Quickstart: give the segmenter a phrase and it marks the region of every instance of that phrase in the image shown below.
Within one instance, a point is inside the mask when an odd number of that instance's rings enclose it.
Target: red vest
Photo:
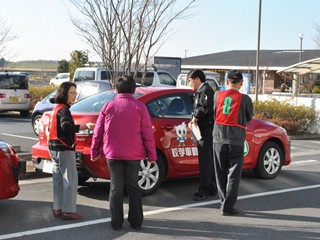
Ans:
[[[73,144],[72,146],[70,146],[60,139],[59,139],[58,135],[57,124],[58,120],[57,119],[57,114],[60,109],[67,106],[63,104],[57,104],[52,111],[50,117],[49,124],[48,129],[49,127],[49,140],[57,140],[61,142],[64,145],[69,148],[73,148]]]
[[[222,125],[229,126],[237,126],[243,128],[247,128],[244,126],[239,124],[238,121],[238,117],[242,99],[242,94],[237,90],[233,89],[229,89],[225,91],[223,91],[218,93],[216,107],[216,117],[215,122]]]

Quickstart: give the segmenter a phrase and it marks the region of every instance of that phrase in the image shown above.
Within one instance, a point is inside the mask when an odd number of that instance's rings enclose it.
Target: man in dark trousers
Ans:
[[[205,200],[209,195],[217,195],[217,190],[215,176],[214,172],[213,153],[212,131],[213,129],[213,99],[215,94],[213,90],[206,81],[206,77],[202,70],[193,70],[188,73],[188,79],[190,87],[195,91],[194,98],[194,111],[192,119],[188,125],[190,129],[196,128],[198,126],[201,134],[201,138],[198,142],[198,149],[199,169],[200,173],[199,175],[200,187],[199,185],[198,190],[194,195],[194,200],[197,201]]]
[[[244,145],[246,133],[246,126],[252,118],[253,114],[253,107],[251,98],[247,95],[240,93],[239,90],[242,85],[243,79],[242,73],[237,70],[229,70],[227,77],[227,83],[228,89],[216,94],[214,102],[214,109],[215,121],[213,133],[213,141],[214,157],[215,171],[219,196],[221,201],[221,214],[225,216],[239,214],[235,207],[238,195],[238,190],[241,176],[244,157]]]

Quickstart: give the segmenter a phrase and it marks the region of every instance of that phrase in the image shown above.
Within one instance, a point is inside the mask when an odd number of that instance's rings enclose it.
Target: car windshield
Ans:
[[[28,79],[26,75],[0,75],[0,89],[28,89]]]
[[[79,101],[72,105],[70,109],[73,112],[100,112],[101,108],[105,105],[104,104],[114,99],[118,92],[114,91],[110,91],[112,92],[103,92],[90,96]],[[142,95],[140,94],[134,93],[134,99]]]

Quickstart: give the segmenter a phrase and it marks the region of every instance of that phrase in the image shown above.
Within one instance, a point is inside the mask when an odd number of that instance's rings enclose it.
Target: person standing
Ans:
[[[77,94],[76,88],[76,84],[69,82],[65,82],[60,85],[54,98],[50,99],[51,102],[57,104],[52,111],[50,117],[48,143],[49,147],[49,151],[53,164],[52,174],[53,178],[53,215],[56,217],[60,217],[65,220],[77,220],[83,218],[76,213],[76,201],[78,182],[78,178],[76,166],[75,139],[75,133],[81,130],[88,129],[92,130],[95,124],[89,123],[85,125],[75,125],[73,118],[69,109],[71,105],[75,102]]]
[[[117,80],[115,85],[118,95],[111,101],[104,105],[98,117],[92,140],[91,157],[93,161],[97,160],[103,155],[106,157],[111,177],[110,192],[109,198],[111,215],[111,225],[114,230],[120,230],[124,221],[123,206],[123,199],[124,185],[126,185],[129,198],[129,206],[128,221],[131,227],[136,230],[140,230],[143,220],[142,197],[140,188],[138,184],[140,165],[140,161],[147,158],[151,163],[155,162],[157,158],[154,137],[152,127],[151,118],[145,105],[137,100],[133,97],[136,85],[135,80],[129,76],[122,76]]]
[[[214,162],[215,166],[215,171],[219,196],[221,201],[221,214],[225,216],[231,215],[235,215],[239,213],[235,208],[238,194],[238,190],[241,176],[244,157],[244,145],[246,133],[246,126],[252,118],[253,114],[253,107],[251,98],[247,95],[240,93],[239,90],[242,86],[243,78],[242,73],[237,70],[229,70],[227,77],[227,84],[228,88],[226,91],[218,92],[215,97],[214,105],[215,121],[213,133]]]
[[[205,200],[209,195],[213,195],[217,194],[217,189],[216,184],[214,167],[213,158],[213,150],[212,133],[214,124],[213,121],[213,104],[214,94],[215,94],[213,90],[206,81],[206,77],[203,71],[198,69],[188,72],[188,78],[189,84],[195,93],[194,96],[194,112],[191,120],[187,126],[191,129],[197,126],[199,127],[201,135],[201,139],[197,141],[198,147],[199,171],[200,171],[199,178],[200,185],[194,195],[194,200],[197,201]]]

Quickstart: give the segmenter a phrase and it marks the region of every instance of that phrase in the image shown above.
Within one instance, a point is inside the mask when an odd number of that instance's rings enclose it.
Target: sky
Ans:
[[[259,0],[197,0],[197,4],[189,12],[186,19],[179,19],[171,25],[169,37],[156,54],[156,56],[179,57],[188,57],[233,50],[257,50],[258,36]],[[84,42],[71,22],[67,8],[71,6],[68,0],[0,0],[0,17],[11,27],[11,31],[17,34],[18,38],[6,44],[6,54],[4,58],[11,61],[32,60],[70,60],[70,53],[75,50],[88,51],[90,61],[101,61],[96,53]],[[261,15],[260,49],[271,49],[300,50],[300,44],[299,34],[303,32],[302,49],[315,49],[316,45],[313,40],[316,34],[314,23],[320,24],[320,0],[262,0]],[[180,4],[185,1],[178,0]]]

